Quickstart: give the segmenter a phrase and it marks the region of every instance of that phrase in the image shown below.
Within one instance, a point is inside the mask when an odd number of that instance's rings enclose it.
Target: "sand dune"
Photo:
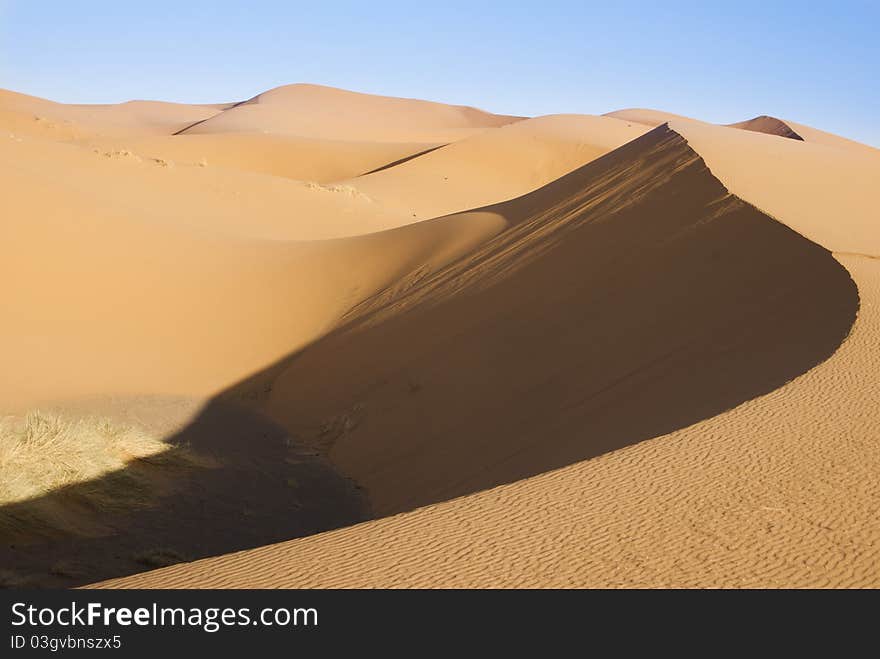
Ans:
[[[414,270],[424,271],[455,257],[504,225],[501,219],[420,224],[404,231],[312,243],[303,239],[368,232],[371,224],[390,225],[379,205],[350,189],[310,185],[279,178],[217,168],[154,162],[127,152],[105,152],[33,138],[4,138],[0,140],[0,172],[8,186],[0,204],[5,221],[0,263],[3,281],[28,283],[10,287],[4,298],[1,352],[5,375],[0,390],[5,406],[104,392],[207,395],[264,366],[322,332],[354,304]]]
[[[639,123],[651,127],[655,127],[673,120],[699,121],[696,119],[658,110],[641,108],[632,108],[606,113],[603,116],[614,118],[629,122]]]
[[[878,587],[877,550],[880,528],[876,514],[878,456],[876,399],[880,361],[876,347],[880,332],[880,268],[875,260],[842,255],[838,258],[858,283],[863,304],[852,334],[832,358],[779,390],[688,428],[533,478],[403,514],[312,537],[151,572],[98,585],[111,588],[454,587],[643,587],[809,588]]]
[[[318,334],[355,303],[412,270],[442,262],[501,227],[501,221],[429,223],[396,233],[320,242],[289,241],[284,237],[308,227],[308,214],[300,226],[290,211],[314,195],[342,199],[336,209],[367,208],[343,193],[294,187],[282,178],[236,175],[234,180],[207,177],[206,169],[177,167],[169,175],[168,168],[145,162],[122,163],[67,145],[41,145],[33,162],[28,162],[28,141],[0,141],[5,166],[1,174],[11,187],[0,203],[7,222],[0,250],[0,272],[5,281],[28,282],[7,292],[4,304],[2,355],[5,373],[0,394],[7,404],[106,392],[134,393],[207,394],[265,365]],[[46,156],[69,176],[59,177],[43,167]],[[239,196],[222,186],[234,183]],[[352,218],[365,219],[366,213],[352,212]],[[275,208],[274,215],[264,214],[264,208]]]
[[[794,139],[803,141],[804,138],[794,131],[790,125],[779,119],[765,115],[763,115],[746,121],[730,124],[729,127],[736,128]]]
[[[411,160],[403,164],[345,182],[413,221],[439,216],[500,202],[528,193],[616,148],[646,132],[646,127],[604,117],[581,115],[551,115],[521,121],[459,141]]]
[[[395,234],[365,234],[409,222],[351,187],[289,180],[198,162],[180,162],[150,155],[150,146],[136,152],[144,126],[129,124],[127,137],[64,143],[72,134],[18,133],[19,110],[39,106],[69,113],[71,107],[9,93],[3,101],[16,109],[0,144],[2,175],[9,189],[0,202],[6,222],[1,271],[6,281],[27,281],[29,286],[13,288],[5,299],[2,350],[6,376],[1,391],[6,407],[106,392],[207,395],[269,363],[326,330],[353,305],[412,271],[423,273],[467,250],[503,226],[503,220],[490,218],[462,226],[463,220],[421,226]],[[350,173],[411,153],[414,145],[352,147],[339,145]],[[330,176],[332,164],[307,164],[316,150],[328,154],[325,143],[289,156],[289,166]],[[226,152],[231,160],[260,148],[249,137]],[[105,117],[91,125],[102,135],[111,134],[115,119]],[[363,241],[301,242],[364,234]],[[226,328],[201,341],[207,329]]]
[[[877,157],[880,151],[876,148],[795,122],[766,115],[761,115],[752,119],[726,125],[729,127],[772,135],[855,151]],[[650,109],[626,109],[608,113],[602,116],[612,117],[626,121],[639,123],[653,127],[669,122],[678,124],[691,123],[703,125],[714,125],[697,119],[662,111]]]
[[[495,127],[516,121],[521,118],[490,114],[474,108],[422,101],[364,94],[316,85],[297,84],[284,86],[262,93],[211,118],[198,122],[182,131],[187,134],[250,131],[287,134],[324,139],[447,143],[491,127]]]
[[[871,209],[871,191],[880,181],[880,161],[869,153],[809,142],[803,142],[713,125],[674,121],[669,124],[687,139],[689,144],[705,159],[712,172],[733,192],[817,243],[835,252],[880,255],[880,233],[877,229],[877,215]]]
[[[6,90],[0,90],[0,111],[31,115],[33,120],[59,124],[78,129],[81,134],[170,135],[195,122],[204,120],[218,113],[219,109],[206,106],[150,101],[131,101],[119,104],[103,105],[89,105],[63,104]]]
[[[440,146],[440,144],[428,143],[351,141],[304,138],[293,135],[272,135],[261,133],[217,133],[151,137],[103,138],[83,140],[83,145],[96,147],[103,151],[118,151],[124,149],[149,157],[185,164],[221,167],[266,174],[310,182],[326,183],[355,177]]]
[[[0,130],[4,131],[4,135],[16,139],[22,136],[31,136],[42,137],[47,139],[64,141],[77,139],[86,136],[93,136],[97,134],[86,130],[81,126],[65,120],[50,120],[30,112],[21,112],[0,107]]]
[[[804,125],[789,121],[763,115],[750,120],[729,125],[730,127],[737,128],[795,139],[823,145],[855,151],[865,155],[880,156],[880,150],[873,147]]]
[[[80,481],[2,508],[2,524],[28,551],[3,546],[1,559],[22,570],[44,573],[43,585],[74,583],[43,565],[59,552],[91,556],[92,581],[143,569],[165,556],[134,564],[130,556],[153,536],[184,549],[175,560],[261,546],[98,584],[103,587],[496,586],[877,586],[878,375],[880,244],[873,199],[880,172],[876,149],[768,115],[727,127],[651,110],[522,119],[438,103],[367,95],[311,85],[290,85],[237,104],[191,105],[140,101],[106,106],[67,105],[0,91],[0,176],[4,181],[0,277],[8,283],[0,316],[0,398],[3,414],[51,409],[74,446],[76,428],[90,429],[90,451],[120,422],[142,425],[152,451],[193,449],[193,462],[176,475],[80,454]],[[137,512],[89,510],[81,497],[128,481],[157,485]],[[51,537],[22,525],[35,510],[48,530]],[[378,519],[318,534],[363,519],[367,509]]]
[[[869,154],[875,157],[880,157],[880,151],[876,148],[820,130],[815,128],[791,121],[785,119],[785,123],[802,136],[805,141],[857,151],[865,154]]]
[[[461,262],[379,308],[358,309],[362,322],[299,353],[289,369],[275,379],[265,412],[298,436],[326,449],[343,471],[366,487],[377,514],[388,514],[483,489],[575,462],[722,412],[746,399],[771,390],[831,354],[849,330],[858,296],[845,271],[827,254],[730,197],[680,137],[664,128],[527,196],[468,215],[472,222],[487,213],[500,215],[513,226]],[[338,434],[326,425],[349,415],[357,426]],[[744,316],[750,327],[749,342],[742,338]],[[797,345],[787,341],[791,333],[800,335]],[[612,350],[618,344],[632,346],[626,351]],[[756,294],[758,282],[769,282]]]
[[[15,213],[23,224],[32,204],[46,204],[61,209],[66,197],[70,195],[72,204],[93,205],[97,214],[139,217],[174,230],[187,229],[244,238],[311,240],[359,234],[401,223],[387,216],[394,212],[350,187],[325,185],[215,167],[208,163],[182,162],[157,158],[122,147],[67,144],[14,136],[0,141],[4,156],[2,166],[9,180],[19,183],[2,202],[10,214]],[[38,189],[57,191],[55,198],[33,202],[31,196]],[[75,217],[77,211],[66,211]]]
[[[676,288],[685,312],[662,294],[653,307],[633,305],[654,321],[643,330],[653,340],[663,319],[677,319],[681,329],[705,328],[713,314],[736,313],[740,320],[715,326],[738,337],[730,344],[717,334],[706,344],[715,359],[729,359],[723,390],[708,395],[730,395],[737,381],[754,387],[762,374],[773,391],[693,424],[678,416],[679,430],[538,476],[344,530],[107,583],[108,587],[265,586],[852,586],[877,585],[874,474],[880,463],[874,442],[880,423],[873,400],[879,387],[875,350],[880,273],[871,257],[829,253],[730,195],[671,130],[660,150],[682,154],[657,169],[677,172],[672,178],[653,176],[643,154],[640,170],[654,185],[645,190],[630,221],[653,228],[647,217],[682,217],[683,212],[653,213],[665,193],[700,218],[632,257],[626,277],[586,277],[583,290],[646,280],[635,275],[646,253],[661,257],[674,244],[687,284]],[[335,459],[361,472],[388,511],[418,503],[412,492],[437,489],[422,501],[448,496],[472,483],[515,474],[528,460],[547,455],[541,448],[592,399],[574,393],[569,407],[550,401],[554,416],[538,414],[545,390],[572,383],[572,373],[596,373],[597,357],[569,368],[558,361],[538,380],[505,371],[507,381],[477,380],[478,405],[464,405],[467,423],[428,417],[433,406],[419,404],[419,396],[452,396],[474,376],[501,368],[529,368],[530,359],[505,360],[496,344],[521,341],[543,356],[542,331],[530,334],[522,319],[532,317],[523,301],[495,332],[495,344],[471,339],[474,333],[445,332],[444,356],[462,354],[466,362],[432,363],[429,351],[415,346],[407,361],[372,366],[391,379],[376,392],[366,385],[371,373],[340,379],[347,353],[315,384],[293,377],[309,358],[321,363],[321,343],[291,366],[276,397],[314,402],[325,387],[344,386],[322,402],[341,407],[360,396],[362,418],[336,439]],[[564,251],[579,233],[571,228],[565,238],[505,269],[505,256],[537,239],[528,233],[507,245],[504,232],[470,258],[412,294],[373,311],[393,344],[395,328],[439,319],[442,309],[467,304],[476,316],[443,314],[445,323],[464,322],[477,331],[516,281],[518,297],[534,302],[549,294],[545,284],[537,297],[521,287],[542,268],[565,267]],[[620,431],[612,400],[630,408],[627,424],[634,431],[653,408],[682,412],[694,402],[690,395],[666,401],[651,381],[674,375],[675,350],[648,370],[631,369],[598,395],[606,399],[581,421],[605,431],[584,435],[603,439]],[[822,151],[822,146],[717,127],[688,126],[679,128],[693,149],[712,151],[705,161],[716,176],[732,143],[745,142],[730,158],[750,158],[750,166],[765,161],[808,174],[822,162],[801,155]],[[764,201],[779,220],[815,239],[817,230],[786,191],[765,177]],[[554,339],[569,347],[594,328],[596,314],[573,323],[578,304],[544,304],[569,320],[555,325]],[[711,267],[695,277],[685,258],[713,254],[710,235],[728,226]],[[448,465],[462,455],[463,482],[442,482],[444,470],[419,457],[425,449]],[[623,208],[594,222],[569,221],[583,234],[603,228],[608,236],[627,213]],[[389,460],[382,432],[399,432],[387,419],[414,426]],[[853,215],[833,214],[858,236],[873,213],[865,202]],[[293,423],[308,416],[308,408],[269,401],[269,410]],[[870,177],[852,179],[837,202],[851,194],[870,200]],[[381,340],[367,324],[349,329],[351,344]],[[656,132],[584,168],[592,171],[649,139],[658,140]],[[391,389],[409,380],[419,387],[393,399],[411,403],[389,407]],[[830,196],[826,188],[804,185],[806,201],[818,204]],[[395,470],[395,461],[419,467],[424,485]],[[705,285],[717,307],[687,303]],[[500,408],[492,399],[513,392],[512,382],[523,382],[524,390]],[[782,300],[792,305],[760,330],[753,319],[771,317]],[[518,443],[519,425],[530,427],[540,443]],[[858,300],[852,277],[862,298],[859,317],[841,348],[834,352],[852,323]],[[570,460],[576,442],[549,445]],[[664,282],[674,268],[644,265]],[[513,432],[512,436],[479,431],[479,423]],[[671,191],[699,191],[701,180],[706,202]],[[736,377],[740,357],[758,360]],[[457,433],[474,433],[456,453]],[[567,226],[564,204],[552,227]],[[801,149],[780,156],[780,143]],[[800,315],[806,315],[785,328],[775,324]],[[511,447],[492,445],[496,437],[511,440]],[[443,388],[455,372],[469,375]],[[705,274],[730,278],[725,287]],[[434,448],[442,440],[453,443],[449,451]],[[402,483],[379,478],[393,473]],[[632,194],[616,198],[625,207]],[[701,360],[684,358],[691,368]]]

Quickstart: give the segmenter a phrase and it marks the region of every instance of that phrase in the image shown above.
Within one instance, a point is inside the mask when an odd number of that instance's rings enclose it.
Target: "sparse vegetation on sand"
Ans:
[[[155,548],[138,553],[133,557],[136,562],[152,568],[165,567],[187,561],[188,559],[175,550],[166,548]]]
[[[0,589],[20,588],[26,586],[29,580],[17,572],[6,569],[0,569]]]
[[[148,505],[156,493],[161,468],[202,464],[201,460],[185,448],[172,446],[142,429],[98,417],[69,417],[59,414],[36,411],[21,417],[0,417],[0,529],[22,530],[22,526],[59,527],[66,507],[80,511],[109,512]]]
[[[48,571],[50,575],[67,579],[79,577],[82,569],[74,562],[68,560],[60,559],[50,566]]]

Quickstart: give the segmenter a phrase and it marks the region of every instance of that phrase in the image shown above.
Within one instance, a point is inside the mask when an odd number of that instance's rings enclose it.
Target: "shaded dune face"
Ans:
[[[113,105],[66,105],[0,90],[4,233],[0,269],[9,273],[3,308],[0,392],[5,403],[0,451],[0,586],[76,586],[193,558],[206,561],[115,582],[119,585],[368,586],[864,585],[876,581],[876,432],[877,240],[871,206],[878,150],[787,120],[764,116],[724,126],[648,109],[524,119],[457,106],[292,84],[237,103],[208,106],[139,101]]]
[[[167,439],[168,451],[149,458],[131,460],[123,469],[102,475],[99,479],[65,485],[40,496],[0,506],[0,565],[20,575],[27,587],[69,587],[143,571],[162,564],[143,559],[153,553],[170,552],[180,561],[214,556],[355,524],[369,517],[368,505],[355,485],[341,476],[311,448],[292,441],[282,428],[238,407],[214,403]],[[149,398],[116,401],[136,418],[173,409],[185,400]],[[199,458],[199,464],[175,464],[172,459],[181,448]],[[114,504],[98,506],[91,501],[98,492]]]
[[[803,141],[805,139],[796,132],[787,124],[781,120],[770,116],[763,115],[746,121],[730,124],[730,127],[784,137],[791,139]]]
[[[332,462],[366,488],[376,515],[387,515],[532,476],[684,427],[775,389],[829,357],[846,337],[858,309],[858,291],[844,268],[828,252],[729,193],[680,136],[665,125],[525,197],[472,212],[500,214],[513,226],[467,257],[407,289],[397,288],[359,306],[348,325],[228,392],[224,397],[252,402],[300,440],[328,452]]]

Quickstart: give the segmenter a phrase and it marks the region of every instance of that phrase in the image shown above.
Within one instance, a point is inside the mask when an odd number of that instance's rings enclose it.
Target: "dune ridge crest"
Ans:
[[[765,115],[761,115],[752,119],[741,122],[730,124],[728,125],[731,127],[774,135],[796,140],[804,141],[804,138],[792,129],[790,125],[777,118]]]
[[[518,121],[521,117],[492,114],[472,107],[451,105],[435,102],[360,93],[331,87],[303,83],[283,86],[264,92],[184,128],[178,135],[248,131],[289,134],[312,138],[443,143],[480,131]]]
[[[16,475],[16,458],[34,468],[6,489],[0,584],[230,587],[877,586],[880,389],[880,242],[874,199],[880,174],[878,150],[787,120],[763,115],[728,127],[646,108],[591,115],[507,116],[461,106],[298,84],[272,89],[242,102],[192,105],[148,101],[74,106],[0,90],[1,280],[6,281],[0,335],[3,454]],[[30,456],[50,451],[80,459],[75,474],[43,469]],[[132,486],[142,494],[111,510],[101,502]],[[179,561],[168,569],[116,578]]]
[[[378,512],[414,510],[330,533],[100,584],[104,587],[285,587],[676,586],[773,584],[872,583],[870,544],[876,524],[846,561],[827,561],[835,529],[818,535],[809,521],[815,501],[798,499],[799,487],[813,488],[817,481],[786,476],[788,447],[765,455],[760,446],[769,437],[745,430],[764,417],[773,442],[825,456],[830,449],[822,433],[790,434],[788,417],[764,416],[781,397],[809,410],[814,394],[853,365],[847,355],[878,331],[877,313],[857,315],[859,291],[873,297],[880,275],[842,256],[846,269],[829,252],[730,193],[678,132],[664,126],[525,197],[479,211],[502,214],[512,227],[408,292],[364,303],[351,326],[329,336],[281,368],[262,410],[321,446],[321,428],[307,421],[344,408],[353,415],[325,448],[335,462],[365,485]],[[642,368],[604,361],[615,340],[644,347]],[[622,426],[640,440],[590,446],[598,455],[586,461],[583,442],[619,433]],[[727,376],[720,391],[693,372],[699,362]],[[443,359],[432,357],[425,327],[443,329]],[[822,481],[823,493],[837,506],[846,484]],[[768,499],[764,471],[781,476]],[[391,404],[395,389],[406,389],[412,402]],[[479,417],[457,398],[472,399],[478,389]],[[855,447],[844,454],[850,469],[863,457]],[[758,529],[781,525],[787,534],[756,535]],[[748,477],[727,468],[731,458],[746,466]],[[590,357],[568,364],[556,352]],[[510,359],[528,346],[533,360]],[[822,464],[819,459],[797,463],[810,470]],[[643,495],[646,470],[653,494]],[[446,396],[440,405],[419,397]],[[434,409],[443,409],[449,418],[429,416]],[[659,413],[649,433],[644,420]],[[552,347],[535,339],[553,335]],[[683,478],[693,485],[686,491],[677,486]],[[520,441],[531,431],[540,441]],[[296,576],[284,568],[295,559]],[[792,557],[808,560],[799,569]],[[638,309],[630,320],[623,309]]]

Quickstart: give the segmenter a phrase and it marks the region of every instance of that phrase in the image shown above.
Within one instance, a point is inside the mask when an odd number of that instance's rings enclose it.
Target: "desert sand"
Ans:
[[[289,85],[238,103],[190,105],[141,101],[105,106],[71,106],[0,91],[0,174],[6,183],[0,265],[7,287],[0,330],[1,395],[6,464],[27,465],[75,450],[82,467],[42,484],[39,472],[4,488],[0,528],[16,545],[2,554],[6,584],[129,587],[869,587],[879,586],[880,360],[880,230],[874,197],[880,178],[880,150],[766,114],[724,126],[654,110],[522,118],[423,101],[373,96],[312,85]],[[128,486],[139,493],[108,512],[95,502]],[[96,460],[84,451],[100,452],[104,436],[111,459]]]

